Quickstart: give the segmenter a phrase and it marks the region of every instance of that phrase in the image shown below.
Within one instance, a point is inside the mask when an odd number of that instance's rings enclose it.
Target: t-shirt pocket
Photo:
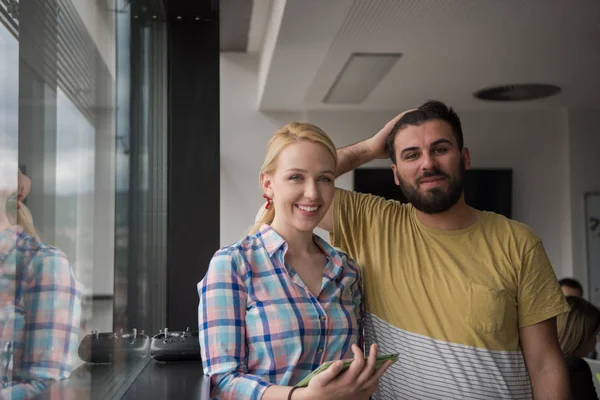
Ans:
[[[496,289],[474,282],[470,282],[468,290],[469,294],[468,321],[474,329],[480,332],[495,332],[500,330],[504,323],[505,317],[505,313],[507,306],[507,292],[502,289]]]

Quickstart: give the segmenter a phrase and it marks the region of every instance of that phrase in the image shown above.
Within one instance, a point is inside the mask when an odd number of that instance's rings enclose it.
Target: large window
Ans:
[[[166,126],[165,111],[166,41],[161,2],[114,1],[48,0],[0,0],[0,371],[0,398],[22,399],[51,392],[73,378],[94,398],[110,398],[124,392],[126,383],[145,365],[149,356],[117,360],[105,366],[88,363],[86,352],[79,349],[93,331],[103,333],[114,332],[118,337],[134,328],[151,336],[165,325],[166,225]],[[146,19],[132,14],[134,8],[154,11]],[[94,369],[103,379],[83,379]]]

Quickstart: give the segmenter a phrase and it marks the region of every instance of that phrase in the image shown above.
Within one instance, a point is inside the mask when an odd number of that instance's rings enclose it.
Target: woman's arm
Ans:
[[[199,327],[199,338],[204,369],[204,373],[211,377],[212,396],[222,399],[240,400],[245,399],[260,399],[264,392],[271,384],[255,375],[248,374],[246,359],[247,355],[245,318],[247,302],[247,296],[246,287],[242,277],[244,273],[241,266],[237,264],[235,259],[231,252],[226,249],[216,253],[210,263],[207,274],[198,285],[199,303],[198,313]]]

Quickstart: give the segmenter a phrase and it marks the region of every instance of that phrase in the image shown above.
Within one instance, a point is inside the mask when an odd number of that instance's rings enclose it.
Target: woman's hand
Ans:
[[[382,375],[392,363],[392,361],[387,361],[379,368],[375,370],[377,354],[377,347],[374,343],[370,349],[369,358],[365,361],[363,353],[358,346],[354,345],[352,347],[354,359],[346,372],[340,374],[343,364],[342,360],[334,363],[326,370],[314,377],[309,383],[306,389],[298,390],[293,393],[292,399],[296,400],[311,400],[315,399],[332,400],[368,400],[375,391],[380,378]]]

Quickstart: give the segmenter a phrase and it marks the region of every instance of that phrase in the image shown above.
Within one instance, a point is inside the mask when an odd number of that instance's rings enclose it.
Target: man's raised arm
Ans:
[[[336,172],[336,178],[366,163],[376,159],[382,159],[387,158],[386,145],[387,138],[397,121],[403,116],[403,115],[415,109],[402,112],[391,120],[373,136],[365,140],[352,145],[337,149],[337,154],[338,160]]]
[[[337,157],[338,159],[336,171],[336,178],[366,163],[376,159],[382,159],[387,158],[386,143],[388,136],[399,119],[405,114],[415,109],[413,109],[402,112],[391,120],[373,136],[365,140],[352,145],[337,149]],[[325,216],[318,226],[318,227],[332,233],[333,227],[333,202]]]

